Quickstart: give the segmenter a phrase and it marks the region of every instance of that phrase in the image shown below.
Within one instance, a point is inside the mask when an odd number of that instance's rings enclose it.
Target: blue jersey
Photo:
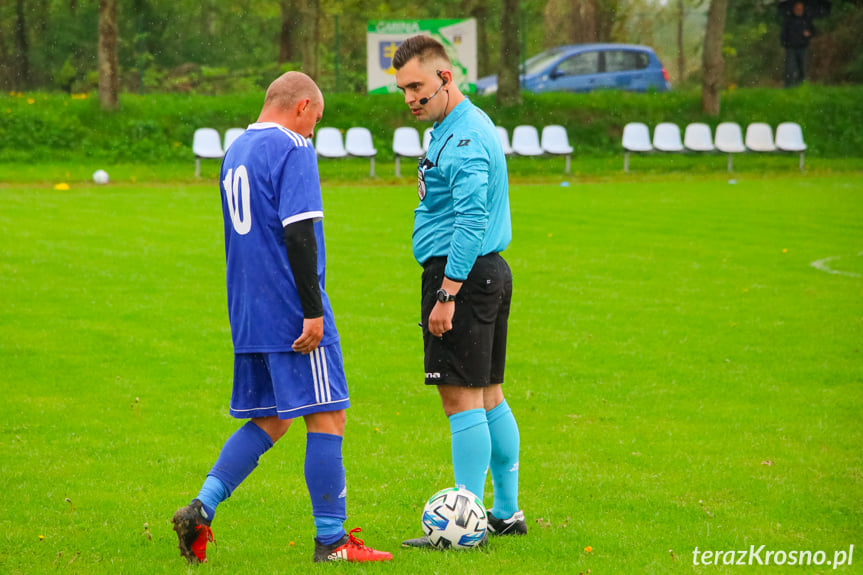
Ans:
[[[484,112],[466,99],[460,103],[440,122],[435,124],[427,154],[420,166],[418,188],[421,202],[416,210],[413,234],[413,253],[420,264],[434,256],[448,256],[445,273],[448,278],[462,281],[466,279],[478,256],[502,251],[508,246],[512,236],[509,201],[506,159],[494,124]]]
[[[221,172],[222,206],[227,266],[227,288],[229,316],[235,353],[291,351],[291,343],[302,334],[303,311],[284,243],[284,226],[295,222],[309,219],[314,220],[318,256],[317,269],[324,312],[324,334],[320,346],[339,341],[333,314],[325,289],[325,251],[322,222],[323,210],[316,154],[312,144],[304,137],[274,123],[255,123],[229,147],[222,163]]]

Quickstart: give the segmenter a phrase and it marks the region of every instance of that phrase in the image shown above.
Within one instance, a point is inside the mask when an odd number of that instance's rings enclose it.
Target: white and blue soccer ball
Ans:
[[[438,491],[426,502],[422,516],[422,529],[434,547],[442,549],[466,549],[478,546],[485,536],[487,527],[487,513],[481,500],[466,488],[452,487]]]
[[[103,185],[109,183],[109,175],[105,170],[99,169],[93,173],[93,181],[97,184]]]

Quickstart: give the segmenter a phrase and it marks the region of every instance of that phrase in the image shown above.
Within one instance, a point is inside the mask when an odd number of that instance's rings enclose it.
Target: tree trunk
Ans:
[[[98,90],[101,108],[112,110],[119,106],[119,90],[117,38],[118,34],[117,17],[117,0],[99,0],[98,34]]]
[[[577,28],[576,43],[593,43],[598,41],[597,10],[596,0],[575,0],[573,7],[575,19],[578,23]]]
[[[684,23],[685,17],[684,0],[678,0],[677,52],[677,82],[680,83],[685,79],[685,65],[684,42]]]
[[[550,47],[561,43],[574,44],[583,43],[606,42],[611,40],[612,32],[616,19],[619,0],[549,0],[544,8],[545,26],[547,32],[545,46]],[[559,37],[563,41],[554,41]]]
[[[280,0],[281,16],[281,27],[279,49],[278,63],[281,64],[295,60],[295,52],[294,48],[296,41],[296,32],[301,25],[302,20],[302,16],[299,9],[296,5],[295,0]]]
[[[24,0],[17,0],[16,5],[16,17],[14,27],[14,39],[15,51],[13,78],[13,84],[19,91],[28,88],[30,84],[29,40],[28,38],[24,4]]]
[[[596,20],[596,41],[601,42],[610,42],[612,32],[616,18],[619,0],[594,0],[595,4],[594,11],[594,16]]]
[[[486,23],[488,9],[486,3],[482,1],[472,0],[463,0],[462,5],[462,11],[477,21],[477,47],[484,47],[488,46],[488,37]],[[488,59],[487,50],[480,48],[477,52],[477,77],[488,75],[487,71],[489,66]]]
[[[720,97],[719,92],[723,73],[722,40],[725,24],[727,5],[728,0],[710,0],[707,25],[705,35],[703,51],[703,65],[702,110],[709,115],[718,116],[720,111]]]
[[[519,26],[520,4],[519,0],[503,0],[501,23],[501,52],[498,79],[498,90],[496,98],[498,105],[509,106],[521,104],[522,100],[520,81],[520,69],[521,51],[519,37]]]
[[[5,38],[3,26],[0,26],[0,89],[5,90],[9,89],[12,85],[10,81],[10,60]],[[0,12],[4,11],[3,0],[0,0]]]
[[[576,36],[578,28],[575,15],[577,11],[576,3],[571,0],[548,0],[543,10],[544,26],[543,48],[549,48],[564,44],[573,44],[578,42]]]
[[[317,82],[319,79],[319,64],[317,47],[320,41],[320,0],[308,0],[304,5],[304,9],[302,13],[302,65],[303,71]]]

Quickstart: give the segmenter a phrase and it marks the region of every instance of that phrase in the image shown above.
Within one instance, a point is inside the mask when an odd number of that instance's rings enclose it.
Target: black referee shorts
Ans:
[[[482,387],[503,382],[506,352],[507,327],[512,295],[512,273],[506,261],[496,252],[478,258],[456,297],[452,329],[439,338],[431,334],[428,329],[429,314],[437,302],[436,293],[441,286],[447,261],[445,257],[430,258],[423,265],[421,315],[425,355],[425,383],[431,385],[456,385],[468,387]]]

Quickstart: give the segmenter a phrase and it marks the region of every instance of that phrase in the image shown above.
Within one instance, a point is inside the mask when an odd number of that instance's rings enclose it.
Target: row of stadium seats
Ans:
[[[759,122],[748,124],[744,138],[740,124],[725,121],[717,126],[714,139],[710,126],[701,122],[686,125],[682,140],[679,125],[666,121],[655,126],[652,139],[648,126],[637,121],[624,125],[622,140],[624,151],[624,171],[629,172],[629,153],[668,152],[719,152],[728,154],[728,172],[733,170],[733,154],[747,152],[792,152],[800,154],[799,167],[803,170],[806,147],[800,125],[792,121],[778,124],[775,137],[769,124]],[[572,148],[565,127],[558,125],[545,126],[540,134],[533,125],[519,125],[513,131],[511,144],[506,128],[497,125],[497,130],[504,152],[508,155],[530,156],[559,155],[565,156],[565,174],[570,172]],[[370,159],[370,176],[375,176],[375,158],[377,154],[370,131],[363,127],[353,127],[347,130],[343,142],[341,130],[330,126],[317,129],[315,148],[318,155],[324,158],[365,157]],[[218,132],[211,128],[200,128],[194,132],[193,149],[196,159],[196,177],[200,175],[200,159],[221,159],[230,145],[245,129],[233,128],[226,131],[223,144]],[[421,140],[417,129],[412,127],[398,127],[393,134],[392,149],[395,159],[395,175],[400,176],[400,158],[421,158],[428,149],[432,128],[426,129]]]
[[[511,145],[507,129],[497,125],[497,132],[506,155],[526,156],[561,155],[566,157],[565,172],[570,173],[572,148],[569,144],[567,132],[563,126],[557,125],[545,126],[540,134],[534,126],[520,125],[514,129]],[[343,140],[341,130],[331,127],[323,127],[316,130],[315,147],[318,156],[324,158],[365,157],[370,159],[370,176],[375,176],[375,158],[377,154],[370,131],[362,126],[348,129]],[[200,159],[221,159],[231,144],[245,130],[241,128],[230,128],[225,134],[223,143],[218,132],[212,128],[200,128],[195,131],[193,139],[193,150],[196,160],[195,176],[200,177]],[[393,134],[392,149],[395,159],[395,175],[400,176],[400,161],[401,157],[418,158],[424,156],[430,142],[432,128],[426,128],[421,142],[418,130],[412,127],[398,127]]]
[[[710,126],[703,123],[691,123],[686,126],[682,141],[680,129],[676,123],[665,122],[657,124],[651,141],[648,125],[635,122],[625,124],[622,137],[622,145],[625,151],[624,158],[624,171],[629,172],[629,152],[643,153],[655,151],[664,152],[712,152],[717,151],[728,154],[728,171],[732,172],[733,166],[732,155],[749,151],[762,153],[773,152],[791,152],[800,154],[799,169],[804,170],[804,154],[807,147],[799,124],[792,122],[781,123],[777,127],[775,141],[771,125],[759,122],[747,125],[745,139],[740,125],[733,122],[723,122],[717,126],[714,139]]]
[[[496,129],[505,153],[526,156],[538,156],[546,154],[566,156],[566,172],[570,172],[570,158],[573,148],[569,145],[566,130],[561,126],[555,125],[543,127],[541,139],[536,127],[524,125],[515,128],[511,146],[507,130],[499,125]],[[370,175],[374,175],[374,156],[377,152],[373,147],[369,131],[364,128],[350,128],[345,135],[345,143],[341,142],[341,131],[335,128],[318,128],[315,144],[318,155],[328,158],[334,158],[351,156],[370,157],[372,162]],[[400,158],[418,158],[424,156],[429,146],[432,128],[426,128],[421,141],[418,129],[411,127],[398,127],[393,134],[392,149],[395,159],[395,175],[400,176]]]

